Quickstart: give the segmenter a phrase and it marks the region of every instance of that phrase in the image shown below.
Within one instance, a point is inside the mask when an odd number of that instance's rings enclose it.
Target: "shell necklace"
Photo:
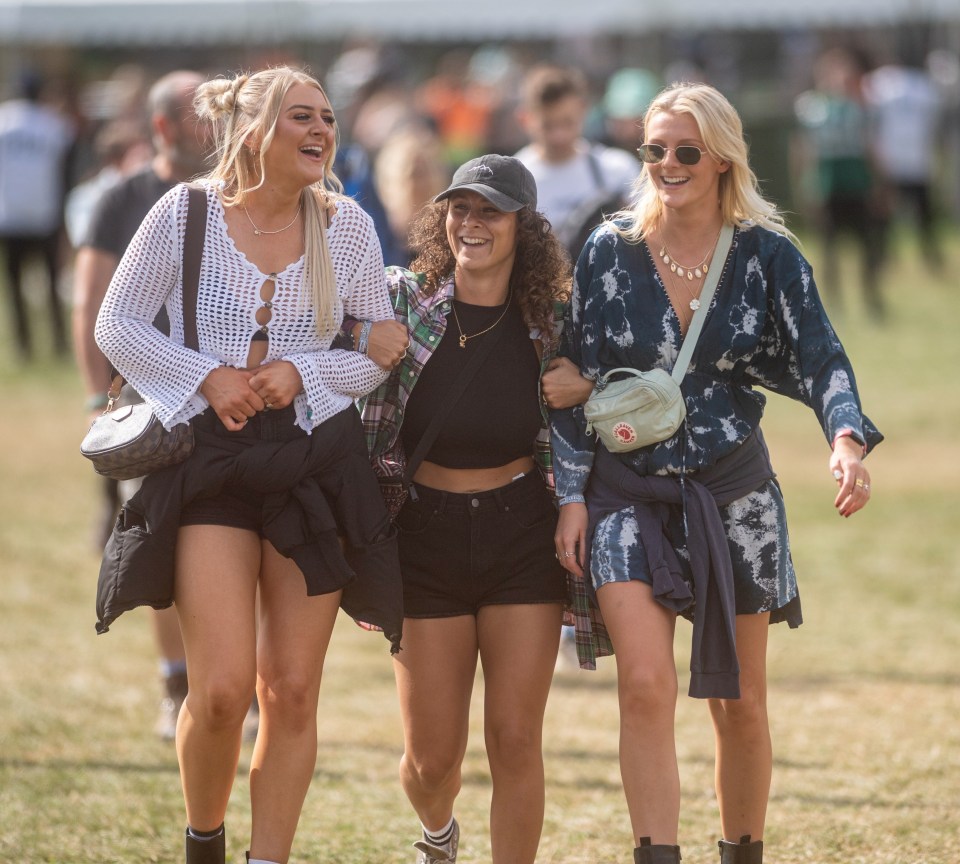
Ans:
[[[292,221],[282,228],[274,230],[268,230],[260,229],[253,221],[245,205],[243,210],[254,231],[255,236],[268,235],[275,235],[284,232],[293,226],[300,216],[303,206],[303,201],[301,197],[298,209]]]
[[[712,256],[720,237],[720,231],[700,263],[692,267],[681,264],[670,254],[667,248],[664,234],[661,229],[661,247],[658,254],[665,267],[669,267],[671,273],[676,275],[690,296],[689,306],[691,310],[695,311],[700,307],[699,290],[695,293],[687,283],[692,283],[695,279],[699,281],[708,273],[709,267],[708,261]]]

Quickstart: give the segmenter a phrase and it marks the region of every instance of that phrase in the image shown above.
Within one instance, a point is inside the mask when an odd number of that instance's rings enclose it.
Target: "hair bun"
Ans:
[[[219,78],[206,82],[198,88],[196,101],[198,113],[216,119],[231,115],[234,111],[236,106],[238,93],[248,79],[248,75],[242,74],[233,79]]]

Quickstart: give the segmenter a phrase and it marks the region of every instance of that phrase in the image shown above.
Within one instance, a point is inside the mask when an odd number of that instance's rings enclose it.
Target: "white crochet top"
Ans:
[[[222,203],[213,185],[207,184],[208,216],[197,298],[198,353],[184,346],[181,275],[188,195],[187,186],[181,184],[168,191],[152,208],[123,255],[100,310],[95,331],[97,344],[116,368],[143,397],[166,428],[188,421],[209,406],[198,391],[206,376],[219,365],[245,366],[253,334],[261,328],[254,316],[263,303],[259,290],[269,275],[260,271],[237,249],[227,232]],[[295,398],[296,423],[307,432],[381,384],[389,374],[359,352],[329,349],[333,334],[318,335],[309,289],[303,287],[304,257],[276,275],[265,362],[282,358],[294,364],[303,379],[303,391]],[[336,198],[336,211],[327,233],[337,284],[336,321],[346,312],[360,320],[393,319],[380,247],[371,219],[351,198]],[[152,325],[156,314],[165,304],[172,327],[169,338]]]

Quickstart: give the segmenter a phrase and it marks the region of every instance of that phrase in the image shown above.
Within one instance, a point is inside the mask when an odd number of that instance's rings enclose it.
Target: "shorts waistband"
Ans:
[[[534,469],[507,484],[496,489],[465,493],[459,493],[440,490],[414,483],[410,488],[410,498],[444,512],[474,512],[505,511],[515,504],[529,499],[543,484],[538,470]]]

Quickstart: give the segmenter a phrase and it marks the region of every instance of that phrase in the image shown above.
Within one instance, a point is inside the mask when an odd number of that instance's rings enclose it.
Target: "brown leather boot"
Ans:
[[[681,860],[680,847],[676,845],[652,844],[650,837],[641,837],[639,846],[634,849],[634,864],[678,864]]]
[[[738,844],[723,840],[718,843],[721,864],[762,864],[763,852],[763,841],[751,841],[751,835],[743,835]]]

